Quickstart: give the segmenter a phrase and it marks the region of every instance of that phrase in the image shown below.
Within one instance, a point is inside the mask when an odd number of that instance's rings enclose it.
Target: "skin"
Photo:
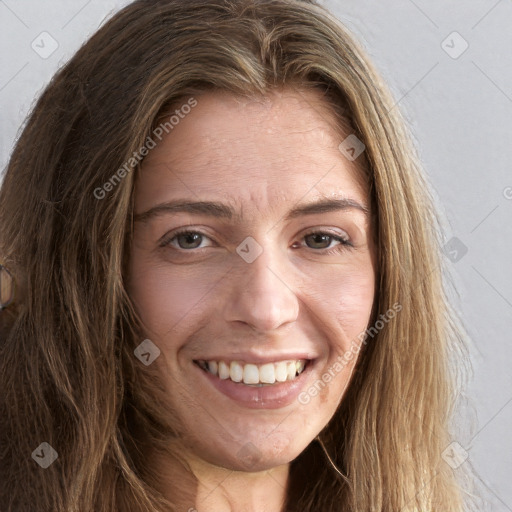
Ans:
[[[163,202],[185,198],[194,201],[218,201],[231,205],[241,216],[232,220],[191,213],[168,213],[135,222],[130,261],[129,293],[143,321],[146,335],[162,350],[155,363],[168,394],[169,407],[185,433],[180,447],[199,482],[194,490],[181,478],[175,462],[155,458],[155,466],[169,485],[161,488],[172,501],[180,501],[180,510],[257,512],[282,510],[290,462],[300,454],[332,418],[348,384],[357,355],[306,403],[297,401],[278,409],[251,409],[235,403],[198,375],[193,360],[240,350],[258,353],[303,350],[316,358],[304,390],[323,377],[349,348],[360,345],[357,336],[367,328],[375,295],[375,255],[369,214],[355,208],[300,216],[286,222],[285,216],[291,208],[323,198],[349,198],[368,208],[367,192],[356,161],[350,161],[337,149],[342,139],[333,114],[318,92],[283,89],[259,99],[240,99],[219,91],[197,97],[198,105],[152,150],[144,162],[135,190],[135,216]],[[264,251],[250,264],[235,250],[250,235]],[[331,237],[305,236],[312,228],[347,237],[352,246],[342,245]],[[205,235],[196,239],[171,236],[178,228],[188,227]],[[249,468],[240,455],[242,448],[255,450],[257,456]],[[172,240],[167,247],[159,247],[159,241],[168,234]],[[178,496],[169,490],[182,488]]]

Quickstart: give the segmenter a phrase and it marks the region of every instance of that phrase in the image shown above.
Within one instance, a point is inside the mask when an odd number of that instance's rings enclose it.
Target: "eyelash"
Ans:
[[[329,237],[333,240],[339,242],[339,245],[332,248],[316,249],[311,248],[314,252],[318,252],[321,254],[330,255],[336,253],[340,253],[348,247],[353,247],[352,243],[344,237],[329,231],[313,230],[304,234],[302,238],[305,238],[312,235],[325,235]],[[171,242],[180,235],[187,234],[197,234],[203,237],[210,238],[205,234],[200,231],[193,230],[185,228],[182,228],[166,236],[160,243],[160,247],[165,247],[170,246]],[[180,252],[197,252],[202,249],[180,249],[172,248]]]

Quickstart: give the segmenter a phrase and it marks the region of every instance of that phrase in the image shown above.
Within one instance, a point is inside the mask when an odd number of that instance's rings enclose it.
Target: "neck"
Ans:
[[[189,454],[184,457],[193,472],[193,476],[183,470],[183,466],[170,460],[156,457],[152,458],[156,471],[160,476],[159,491],[172,503],[177,505],[176,510],[180,512],[276,512],[283,511],[287,493],[287,486],[289,471],[289,463],[266,470],[252,473],[231,470],[211,464]]]

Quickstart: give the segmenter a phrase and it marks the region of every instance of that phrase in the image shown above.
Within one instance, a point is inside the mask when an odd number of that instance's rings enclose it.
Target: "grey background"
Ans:
[[[475,413],[476,427],[466,428],[471,412],[462,414],[457,441],[468,454],[467,464],[471,464],[480,476],[478,492],[483,496],[482,510],[512,511],[512,487],[508,481],[512,473],[512,407],[511,338],[509,329],[512,319],[512,226],[512,143],[512,65],[512,1],[474,0],[469,1],[421,0],[369,1],[323,0],[324,4],[358,36],[391,88],[400,109],[408,122],[420,151],[420,155],[447,223],[447,240],[454,237],[447,249],[447,263],[451,268],[459,295],[456,301],[471,337],[470,350],[474,374],[467,391]],[[5,168],[19,129],[38,96],[53,74],[103,22],[128,0],[0,0],[0,103],[1,107],[0,168]],[[59,47],[50,55],[52,40],[41,32],[49,32]]]

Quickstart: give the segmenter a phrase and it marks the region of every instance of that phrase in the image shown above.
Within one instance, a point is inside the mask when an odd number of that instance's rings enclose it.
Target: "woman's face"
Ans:
[[[375,289],[375,259],[366,191],[355,161],[348,160],[338,148],[343,139],[335,132],[335,118],[316,91],[296,92],[285,90],[260,100],[241,100],[220,91],[197,97],[198,103],[146,157],[136,186],[134,237],[130,262],[129,292],[144,323],[145,336],[161,350],[154,362],[168,392],[168,404],[185,434],[183,445],[190,458],[219,466],[246,471],[267,469],[290,462],[302,452],[333,416],[347,386],[371,312]],[[323,207],[314,205],[325,200],[339,202]]]

